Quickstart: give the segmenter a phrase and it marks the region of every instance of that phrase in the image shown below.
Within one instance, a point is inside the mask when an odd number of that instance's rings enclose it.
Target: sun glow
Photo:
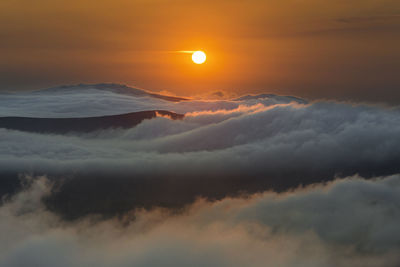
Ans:
[[[199,64],[203,64],[206,60],[206,54],[204,52],[200,51],[195,51],[192,55],[192,59],[194,63]]]

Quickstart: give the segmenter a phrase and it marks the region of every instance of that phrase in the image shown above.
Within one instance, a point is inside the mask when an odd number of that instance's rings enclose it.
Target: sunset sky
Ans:
[[[187,96],[221,91],[236,94],[264,92],[295,95],[311,98],[334,98],[344,100],[378,101],[400,103],[400,2],[396,0],[339,0],[335,1],[299,0],[270,1],[252,0],[245,1],[227,0],[184,1],[180,0],[117,0],[113,1],[47,0],[6,0],[0,2],[0,91],[11,91],[36,89],[64,84],[110,82],[122,83],[155,91],[164,91]],[[181,50],[204,50],[207,54],[207,63],[202,65],[193,64],[189,55],[173,52]]]

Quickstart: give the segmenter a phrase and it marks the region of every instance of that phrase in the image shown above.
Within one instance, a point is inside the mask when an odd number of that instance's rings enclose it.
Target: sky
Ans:
[[[254,94],[264,92],[286,95],[293,95],[313,99],[322,98],[400,104],[400,2],[396,0],[339,0],[333,1],[301,0],[250,0],[246,1],[224,0],[185,1],[181,0],[100,0],[96,1],[60,0],[2,0],[0,6],[0,91],[16,91],[36,89],[68,84],[110,82],[127,84],[154,91],[166,91],[177,95],[190,96],[218,91],[236,94]],[[193,64],[189,54],[176,53],[183,50],[204,50],[207,54],[207,62],[202,65]]]

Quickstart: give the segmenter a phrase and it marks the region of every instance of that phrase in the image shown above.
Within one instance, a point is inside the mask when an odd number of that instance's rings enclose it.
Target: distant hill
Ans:
[[[292,96],[283,96],[272,94],[260,94],[258,95],[250,95],[242,96],[233,100],[234,101],[246,101],[251,100],[270,99],[274,99],[280,102],[285,103],[296,102],[300,104],[306,104],[309,102],[308,101],[301,98],[296,97]]]
[[[125,114],[96,117],[74,118],[42,118],[20,117],[0,117],[0,128],[3,128],[22,131],[40,133],[49,133],[58,134],[88,132],[104,129],[113,128],[131,128],[142,122],[143,120],[155,118],[159,114],[163,116],[168,116],[172,119],[182,119],[184,115],[162,110],[153,110],[151,111],[146,111],[134,112]]]
[[[47,93],[73,92],[78,90],[87,89],[93,89],[112,92],[120,94],[135,96],[148,96],[168,101],[177,102],[187,100],[189,100],[185,98],[165,95],[149,92],[145,90],[131,87],[126,85],[113,83],[103,83],[99,84],[88,84],[66,85],[60,86],[36,91],[36,93]]]

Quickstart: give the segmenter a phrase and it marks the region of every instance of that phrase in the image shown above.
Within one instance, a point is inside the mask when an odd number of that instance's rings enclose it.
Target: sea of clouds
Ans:
[[[282,181],[295,179],[294,174],[305,183],[312,177],[331,179],[337,176],[347,176],[359,173],[366,177],[392,174],[400,171],[400,109],[345,103],[327,102],[299,103],[295,101],[287,103],[276,103],[276,99],[262,98],[242,101],[226,101],[219,107],[221,101],[199,101],[202,106],[197,112],[192,110],[196,103],[189,110],[182,112],[185,106],[190,106],[191,101],[176,103],[159,100],[166,106],[158,105],[158,109],[167,109],[170,105],[172,110],[186,114],[183,120],[172,120],[163,116],[150,120],[146,120],[136,127],[129,129],[108,129],[85,134],[54,135],[22,132],[8,129],[0,129],[0,169],[6,171],[55,173],[78,172],[86,173],[97,172],[128,173],[133,176],[152,175],[198,177],[238,176],[247,179],[253,177]],[[79,109],[73,109],[76,113],[94,109],[87,103]],[[109,105],[108,109],[124,106],[117,102]],[[147,103],[147,98],[139,98],[142,104],[141,111]],[[55,114],[53,110],[44,105],[48,114]],[[74,103],[69,98],[65,97],[64,103]],[[27,112],[28,108],[24,106],[21,110]],[[96,93],[92,98],[96,100]]]
[[[398,266],[400,262],[400,196],[400,109],[393,107],[326,101],[308,102],[297,98],[269,95],[244,97],[234,100],[192,100],[172,102],[141,95],[128,95],[110,90],[79,86],[60,90],[0,95],[0,116],[56,117],[79,117],[108,115],[147,110],[169,110],[186,115],[181,121],[160,116],[128,129],[108,129],[82,134],[73,133],[64,135],[31,133],[0,128],[0,175],[21,177],[31,175],[29,186],[16,194],[5,194],[0,209],[0,247],[0,266],[188,266]]]

